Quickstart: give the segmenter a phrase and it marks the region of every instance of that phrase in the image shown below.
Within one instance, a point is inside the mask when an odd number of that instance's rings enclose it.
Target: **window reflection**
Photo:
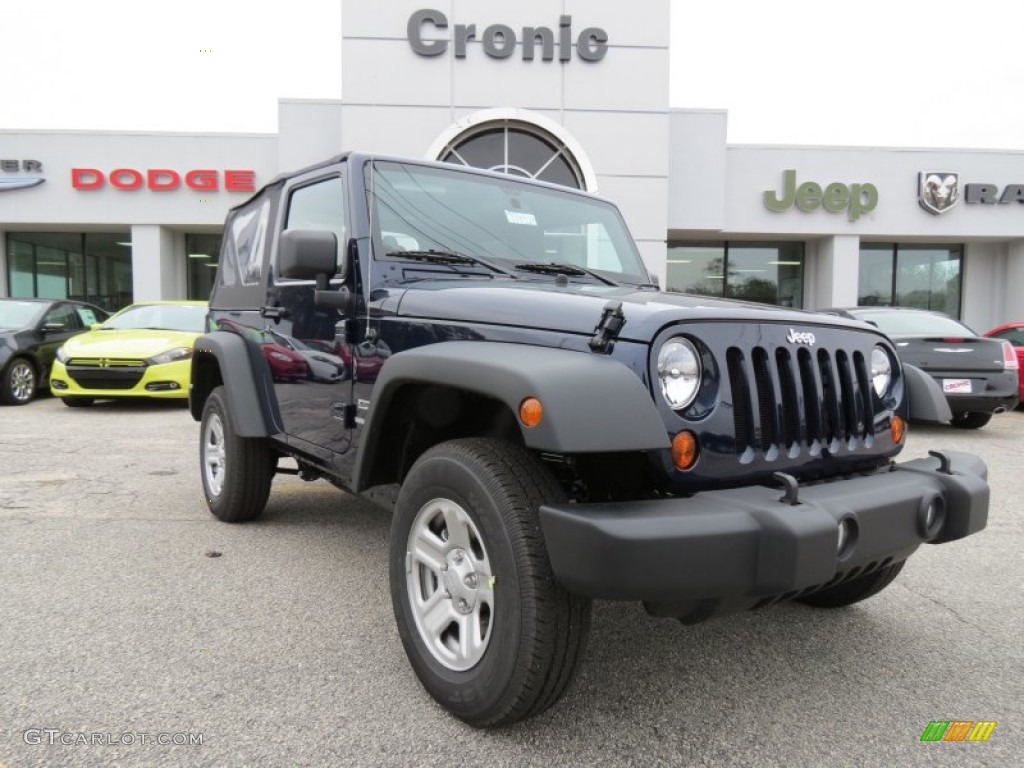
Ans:
[[[86,301],[110,310],[117,310],[132,303],[132,257],[130,235],[126,233],[49,233],[9,232],[6,237],[10,293],[11,297],[67,298]]]
[[[905,306],[942,312],[955,318],[960,317],[960,305],[963,253],[962,245],[866,243],[861,246],[859,272],[858,303],[864,306]]]
[[[804,250],[803,243],[681,243],[669,244],[667,290],[702,295],[733,298],[762,303],[799,308],[803,306],[803,278]]]
[[[220,234],[200,234],[186,233],[185,242],[188,265],[188,272],[187,299],[192,300],[208,300],[212,289],[219,261],[221,238]]]

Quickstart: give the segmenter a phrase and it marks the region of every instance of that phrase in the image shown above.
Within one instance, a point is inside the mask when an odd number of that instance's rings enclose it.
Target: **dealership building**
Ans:
[[[113,309],[141,299],[206,298],[215,270],[224,213],[276,175],[353,149],[489,168],[586,189],[619,204],[650,270],[665,288],[810,309],[861,304],[896,304],[942,310],[983,331],[1003,321],[1024,319],[1024,152],[952,149],[729,145],[726,111],[669,108],[669,54],[669,0],[646,1],[640,14],[635,6],[606,0],[532,0],[520,3],[400,0],[382,4],[342,0],[342,99],[280,101],[278,134],[138,133],[0,128],[0,295],[82,298]]]

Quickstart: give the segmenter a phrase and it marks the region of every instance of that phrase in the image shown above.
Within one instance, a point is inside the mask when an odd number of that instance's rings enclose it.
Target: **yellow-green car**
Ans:
[[[187,399],[194,341],[204,330],[208,303],[196,301],[153,301],[133,304],[83,334],[73,337],[58,350],[50,373],[50,390],[69,407],[91,406],[95,399],[137,397],[168,399]]]

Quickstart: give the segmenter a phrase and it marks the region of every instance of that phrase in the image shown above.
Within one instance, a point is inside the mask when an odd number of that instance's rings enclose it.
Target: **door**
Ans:
[[[314,302],[315,286],[312,281],[280,278],[275,271],[271,292],[279,317],[278,321],[267,319],[260,342],[271,370],[280,411],[290,441],[330,461],[324,450],[336,455],[347,451],[351,443],[351,431],[346,422],[352,397],[353,376],[345,344],[337,330],[345,318],[341,310],[316,306]],[[345,185],[341,176],[337,173],[329,176],[302,180],[287,190],[284,229],[333,231],[338,241],[338,259],[342,258],[346,250],[348,229]]]
[[[38,343],[35,352],[36,357],[41,364],[43,374],[40,378],[40,386],[47,386],[48,374],[58,348],[71,337],[82,332],[83,325],[75,308],[72,304],[62,302],[55,305],[48,310],[43,317],[37,330]]]

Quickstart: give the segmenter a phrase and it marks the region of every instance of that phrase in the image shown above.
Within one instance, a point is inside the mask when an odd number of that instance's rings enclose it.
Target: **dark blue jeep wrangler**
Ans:
[[[883,590],[921,544],[951,542],[985,527],[989,494],[984,463],[972,455],[948,452],[898,464],[909,418],[949,419],[946,402],[929,377],[899,362],[891,342],[871,325],[807,312],[658,292],[618,211],[608,202],[574,190],[448,165],[349,154],[278,178],[228,215],[207,330],[196,342],[189,405],[201,428],[201,477],[210,509],[221,521],[249,521],[262,513],[275,472],[291,471],[308,480],[322,478],[393,511],[389,558],[391,594],[401,640],[424,687],[448,710],[471,724],[493,727],[546,710],[564,693],[582,653],[593,598],[642,601],[650,613],[689,622],[791,599],[822,607],[846,606]],[[282,456],[296,460],[298,470],[278,466]]]

